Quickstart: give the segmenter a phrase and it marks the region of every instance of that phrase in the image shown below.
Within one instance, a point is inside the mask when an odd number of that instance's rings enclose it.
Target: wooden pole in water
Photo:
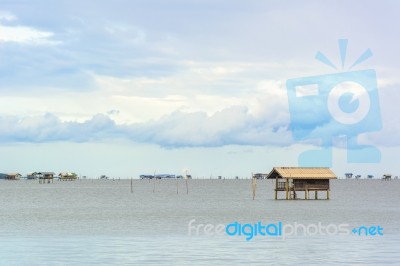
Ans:
[[[179,187],[178,178],[176,181],[176,191],[178,195]]]
[[[256,179],[252,177],[252,190],[253,200],[255,199],[256,193],[256,188],[257,184],[256,183]]]
[[[285,188],[286,196],[286,200],[288,200],[289,186],[288,181],[289,183],[288,178],[286,178]]]
[[[188,180],[186,175],[186,187],[187,195],[189,190],[188,187]]]
[[[296,199],[296,189],[295,184],[293,179],[292,183],[293,181],[293,187],[292,185],[293,189],[293,199],[297,200]]]
[[[257,184],[257,180],[255,180],[254,187],[254,199],[256,195]]]
[[[253,201],[254,199],[254,179],[252,175],[251,187],[252,185],[252,191]]]
[[[153,193],[155,193],[156,178],[156,171],[154,171],[154,175],[153,176],[154,180],[153,187]]]

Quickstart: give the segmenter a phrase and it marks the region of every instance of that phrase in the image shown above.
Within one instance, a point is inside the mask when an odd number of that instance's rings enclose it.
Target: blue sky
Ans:
[[[286,80],[293,78],[339,73],[314,59],[317,51],[321,51],[336,64],[341,65],[337,39],[348,38],[348,62],[354,62],[360,54],[369,48],[374,56],[351,70],[375,69],[377,75],[382,125],[382,130],[361,135],[360,142],[380,147],[383,159],[377,164],[347,164],[341,136],[336,141],[333,168],[338,175],[351,171],[364,174],[372,173],[378,176],[385,172],[400,174],[395,157],[399,154],[400,132],[399,119],[394,114],[399,113],[399,62],[397,58],[400,41],[395,32],[400,26],[398,17],[400,5],[395,1],[258,1],[41,1],[0,1],[0,145],[2,149],[0,171],[6,172],[55,171],[73,171],[93,177],[103,174],[124,177],[137,176],[141,173],[180,173],[186,170],[199,177],[222,176],[249,176],[251,172],[267,172],[275,165],[296,165],[298,154],[312,147],[314,142],[298,143],[291,135]],[[330,133],[329,123],[330,117],[322,117],[328,122],[319,130]]]

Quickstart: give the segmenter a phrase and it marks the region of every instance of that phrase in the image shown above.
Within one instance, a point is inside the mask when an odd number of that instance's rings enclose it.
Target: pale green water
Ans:
[[[87,180],[67,182],[56,181],[52,184],[39,184],[35,181],[0,181],[0,193],[2,201],[0,208],[0,265],[130,265],[134,264],[173,265],[208,265],[217,263],[221,265],[236,265],[246,263],[263,265],[277,263],[285,265],[357,264],[383,265],[400,261],[400,210],[398,206],[400,197],[400,182],[396,180],[386,182],[378,180],[336,180],[332,182],[331,200],[273,201],[273,183],[269,180],[258,181],[256,200],[252,200],[250,180],[188,180],[189,194],[186,194],[185,180],[179,180],[178,195],[176,180],[149,181],[145,180],[133,180],[133,194],[130,190],[130,180],[113,181],[109,180]],[[285,239],[257,236],[247,242],[244,237],[223,235],[217,236],[188,236],[188,222],[196,218],[195,223],[228,224],[237,221],[242,223],[273,222],[312,224],[348,224],[350,229],[363,225],[379,225],[384,228],[384,236],[358,236],[353,234],[341,235],[290,236]]]

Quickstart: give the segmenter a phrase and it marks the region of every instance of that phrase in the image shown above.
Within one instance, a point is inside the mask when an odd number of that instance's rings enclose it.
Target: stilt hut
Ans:
[[[27,179],[29,179],[30,180],[39,178],[39,176],[37,172],[31,172],[27,174]]]
[[[62,181],[72,181],[77,180],[77,174],[68,172],[64,172],[57,175],[59,176],[59,180]]]
[[[286,200],[291,199],[299,199],[300,192],[304,192],[304,199],[310,199],[310,192],[314,192],[314,198],[318,200],[318,191],[326,191],[326,199],[329,199],[329,194],[330,188],[329,183],[330,179],[337,179],[336,175],[328,168],[324,168],[320,167],[316,168],[310,167],[274,167],[268,175],[267,179],[276,179],[275,192],[275,199],[278,199],[278,192],[285,192],[285,196]],[[279,181],[283,179],[285,181]]]
[[[46,183],[47,180],[47,183],[53,182],[54,177],[55,173],[53,172],[38,172],[37,174],[39,178],[39,183]]]
[[[345,177],[348,179],[351,179],[353,175],[353,173],[345,173]]]
[[[20,180],[21,176],[21,174],[17,173],[8,173],[6,177],[7,180]]]
[[[254,174],[253,175],[253,179],[266,179],[268,175],[269,174],[261,173],[256,173]]]

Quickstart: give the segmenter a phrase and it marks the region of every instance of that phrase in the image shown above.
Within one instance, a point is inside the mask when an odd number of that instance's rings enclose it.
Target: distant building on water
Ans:
[[[299,192],[304,191],[304,199],[310,199],[310,192],[314,192],[314,198],[318,200],[318,191],[326,191],[326,199],[329,199],[330,183],[330,179],[337,179],[336,175],[328,168],[318,167],[315,168],[311,167],[274,167],[268,175],[267,178],[276,180],[275,191],[275,199],[278,199],[278,192],[285,192],[285,196],[286,200],[291,199],[299,199]]]
[[[59,173],[59,180],[62,181],[73,181],[78,179],[78,178],[77,174],[68,172],[61,172],[63,173]]]
[[[11,180],[20,180],[21,176],[21,174],[17,173],[0,173],[0,179]]]

